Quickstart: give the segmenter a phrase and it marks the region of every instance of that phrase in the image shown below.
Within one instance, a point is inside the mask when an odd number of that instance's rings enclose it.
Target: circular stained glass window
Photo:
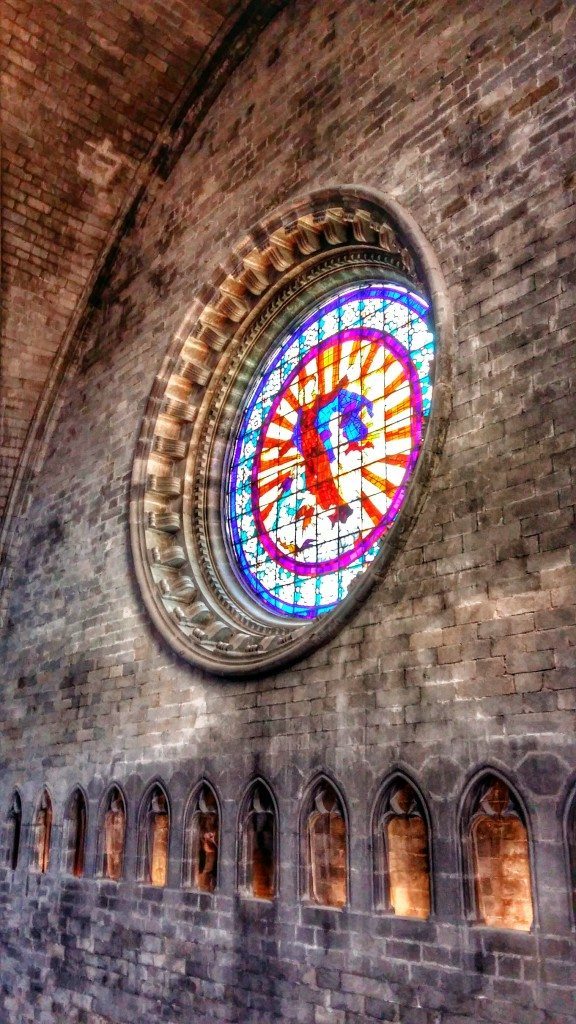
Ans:
[[[449,307],[436,258],[411,217],[392,200],[358,188],[327,190],[295,200],[249,231],[187,313],[154,382],[134,460],[130,519],[135,568],[151,618],[174,650],[206,670],[239,678],[274,669],[308,653],[332,636],[386,570],[416,519],[449,409],[446,341],[452,331]]]
[[[423,297],[395,281],[366,283],[344,288],[321,303],[277,339],[250,384],[231,446],[225,485],[225,530],[238,576],[249,594],[266,610],[280,616],[312,619],[335,608],[347,595],[355,580],[377,556],[383,538],[397,517],[419,455],[433,392],[430,373],[435,343],[429,325],[429,306]]]

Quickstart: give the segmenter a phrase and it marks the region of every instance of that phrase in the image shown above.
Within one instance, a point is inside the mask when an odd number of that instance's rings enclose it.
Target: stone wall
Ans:
[[[576,782],[574,502],[574,288],[574,38],[576,11],[569,0],[398,2],[295,2],[273,21],[227,85],[160,193],[124,240],[103,303],[84,339],[82,359],[65,385],[61,415],[26,513],[5,638],[0,807],[7,809],[16,786],[22,796],[24,831],[19,867],[0,875],[0,1021],[4,1024],[130,1024],[134,1021],[352,1024],[388,1019],[408,1024],[461,1024],[471,1021],[565,1024],[576,1021],[574,937],[564,818]],[[234,682],[208,678],[178,659],[153,632],[137,589],[129,550],[127,503],[135,440],[155,373],[191,302],[250,225],[291,196],[347,181],[385,190],[412,212],[438,255],[456,315],[456,349],[451,379],[453,406],[447,438],[419,520],[382,583],[338,636],[312,656],[271,678]],[[507,776],[524,804],[530,836],[536,922],[530,934],[482,927],[467,919],[458,822],[468,784],[487,765]],[[431,821],[434,915],[426,922],[375,912],[370,819],[383,784],[399,768],[417,782]],[[320,770],[336,780],[349,820],[350,891],[347,909],[330,910],[304,905],[299,896],[299,812],[306,789]],[[256,775],[268,781],[279,807],[279,896],[270,904],[236,894],[236,817],[247,786]],[[181,890],[182,824],[187,797],[202,776],[210,779],[222,804],[220,880],[213,896]],[[150,780],[164,782],[173,814],[168,887],[156,890],[136,882],[136,810]],[[129,807],[125,879],[117,884],[94,878],[98,811],[111,780],[123,785]],[[66,878],[60,865],[64,805],[78,782],[89,796],[87,878]],[[29,870],[31,823],[44,784],[54,800],[51,866],[43,877]]]

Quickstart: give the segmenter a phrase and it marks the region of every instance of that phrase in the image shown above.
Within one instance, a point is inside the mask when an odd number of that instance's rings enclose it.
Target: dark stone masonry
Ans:
[[[0,801],[3,852],[0,870],[0,1024],[215,1024],[366,1024],[385,1020],[403,1024],[576,1024],[576,592],[574,510],[576,474],[576,237],[575,58],[576,8],[569,0],[395,0],[296,0],[277,14],[227,81],[164,182],[155,178],[124,235],[59,393],[60,412],[11,552],[15,567],[3,632]],[[351,183],[386,192],[411,213],[437,256],[455,317],[448,428],[417,519],[381,581],[334,639],[290,667],[260,679],[226,680],[203,674],[172,652],[150,623],[134,574],[127,519],[132,465],[147,399],[168,347],[205,285],[254,223],[294,197]],[[506,782],[511,799],[506,838],[526,904],[513,927],[482,923],[473,907],[492,907],[498,868],[474,879],[473,819],[489,849],[492,805],[476,820],[478,787],[488,776]],[[413,830],[394,833],[397,859],[408,849],[421,891],[406,917],[383,903],[376,824],[392,776],[409,782],[417,796]],[[342,850],[339,896],[332,907],[311,902],[303,815],[320,783],[338,796],[329,841]],[[218,874],[207,861],[197,892],[183,885],[190,798],[204,779],[216,797],[197,811],[204,838],[219,812]],[[272,869],[259,860],[258,892],[276,888],[272,900],[246,892],[244,855],[250,812],[273,852]],[[77,785],[86,797],[84,875],[75,878],[71,820],[81,829],[81,802],[68,804]],[[120,880],[102,877],[104,853],[113,862],[113,828],[121,836],[125,811],[125,849]],[[166,885],[141,882],[164,849],[169,842]],[[142,832],[145,814],[160,816],[152,840]],[[39,842],[48,843],[47,871],[38,871]],[[20,827],[18,864],[11,868],[15,823]],[[249,788],[256,779],[267,787],[257,801]]]

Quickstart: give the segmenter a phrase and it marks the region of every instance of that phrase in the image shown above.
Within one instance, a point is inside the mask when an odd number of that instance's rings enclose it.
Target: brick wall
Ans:
[[[198,0],[198,4],[174,0],[168,5],[152,0],[129,0],[119,5],[103,0],[4,0],[2,7],[2,321],[0,325],[3,357],[0,385],[0,512],[9,520],[24,498],[19,491],[41,457],[46,411],[68,359],[75,328],[89,292],[96,286],[118,221],[131,215],[132,206],[154,168],[161,164],[167,136],[163,132],[166,122],[182,116],[182,93],[188,103],[217,90],[224,68],[239,62],[251,39],[276,12],[278,0]]]
[[[480,1019],[498,1024],[566,1024],[576,1021],[574,946],[563,816],[576,780],[574,502],[574,272],[574,40],[576,9],[566,2],[328,2],[296,2],[274,20],[220,94],[198,135],[122,245],[101,314],[84,343],[84,359],[66,385],[60,421],[31,494],[5,636],[0,807],[8,809],[14,786],[22,793],[25,849],[16,872],[3,871],[0,881],[0,1021],[10,1023],[130,1024],[134,1021],[352,1024],[385,1019],[410,1024],[456,1024]],[[265,679],[237,682],[210,679],[178,660],[153,631],[139,597],[129,554],[127,499],[134,445],[155,372],[192,299],[250,225],[290,196],[328,184],[353,182],[387,190],[415,216],[438,255],[456,314],[456,350],[451,381],[453,408],[443,454],[418,522],[387,576],[337,638],[296,666]],[[475,773],[488,765],[505,775],[523,800],[530,836],[536,923],[531,933],[484,928],[466,919],[457,813]],[[374,911],[370,819],[382,785],[399,768],[416,782],[430,817],[434,913],[430,920],[405,920]],[[299,897],[299,818],[303,795],[320,770],[336,780],[349,820],[350,904],[343,911],[304,906]],[[236,817],[248,783],[256,774],[268,781],[279,807],[279,897],[271,904],[243,899],[236,894]],[[202,775],[212,781],[222,806],[219,890],[212,896],[181,890],[182,824],[187,798]],[[145,789],[154,777],[164,782],[173,815],[167,888],[155,890],[136,882],[136,812]],[[93,878],[99,808],[112,779],[124,786],[128,807],[126,879],[118,884]],[[59,863],[64,806],[77,782],[89,796],[87,870],[85,879],[65,879]],[[32,817],[44,783],[54,800],[53,849],[49,871],[41,878],[28,870]]]

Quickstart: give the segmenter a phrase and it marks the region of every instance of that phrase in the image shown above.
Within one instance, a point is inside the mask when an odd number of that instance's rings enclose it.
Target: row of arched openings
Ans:
[[[466,902],[471,918],[490,926],[529,930],[533,921],[533,889],[527,820],[519,798],[505,778],[486,772],[470,790],[464,805],[461,834]],[[402,917],[428,919],[433,909],[430,821],[424,800],[413,781],[398,773],[384,786],[372,819],[376,908]],[[301,891],[304,899],[319,906],[341,908],[349,903],[349,838],[345,803],[335,783],[321,776],[309,792],[302,810],[301,841]],[[272,900],[278,891],[278,812],[272,791],[261,778],[252,783],[243,800],[238,825],[237,870],[238,889],[244,896]],[[221,814],[216,793],[206,780],[195,789],[185,814],[182,857],[182,886],[210,894],[218,888]],[[137,876],[141,882],[156,886],[167,885],[171,826],[169,798],[161,783],[155,783],[147,792],[141,806],[138,823]],[[127,820],[126,800],[120,786],[112,784],[105,797],[98,826],[96,876],[117,881],[123,878]],[[88,810],[82,789],[76,788],[68,802],[63,823],[62,864],[67,875],[84,876]],[[45,788],[38,803],[32,827],[31,865],[37,872],[46,872],[50,861],[53,813],[51,797]],[[19,794],[15,792],[6,820],[6,865],[14,871],[19,863],[22,829],[22,807]],[[569,830],[573,895],[576,891],[576,799],[572,801]]]

